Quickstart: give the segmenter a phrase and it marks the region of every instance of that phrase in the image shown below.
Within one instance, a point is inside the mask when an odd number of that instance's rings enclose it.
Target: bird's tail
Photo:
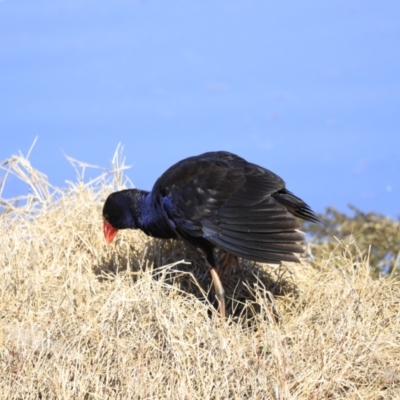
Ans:
[[[305,202],[296,196],[285,188],[273,194],[272,197],[287,209],[291,213],[295,216],[311,222],[320,223],[320,221],[317,216]]]

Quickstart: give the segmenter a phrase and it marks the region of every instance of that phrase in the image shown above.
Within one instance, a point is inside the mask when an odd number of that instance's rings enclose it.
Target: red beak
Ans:
[[[116,236],[118,229],[114,228],[111,224],[106,221],[104,221],[103,226],[104,236],[108,244],[110,244]]]

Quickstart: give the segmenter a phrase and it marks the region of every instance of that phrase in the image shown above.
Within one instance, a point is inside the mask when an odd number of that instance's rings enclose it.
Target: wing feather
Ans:
[[[250,163],[239,157],[227,152],[216,152],[186,159],[174,165],[161,176],[154,186],[152,194],[159,199],[176,232],[190,242],[191,238],[201,237],[208,240],[214,245],[233,255],[257,261],[274,263],[282,261],[299,261],[293,253],[300,253],[302,249],[298,242],[304,240],[304,235],[297,230],[299,226],[295,216],[314,221],[318,219],[306,203],[285,189],[285,182],[271,171]]]

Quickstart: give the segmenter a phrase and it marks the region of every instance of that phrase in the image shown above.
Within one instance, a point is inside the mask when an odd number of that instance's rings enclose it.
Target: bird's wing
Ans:
[[[191,157],[181,161],[169,168],[156,182],[152,191],[152,199],[159,199],[170,218],[181,227],[185,228],[194,236],[198,230],[201,237],[202,220],[215,217],[218,210],[226,204],[228,200],[241,200],[235,195],[246,183],[247,175],[253,171],[249,171],[249,164],[244,159],[226,152],[210,152],[195,157]],[[284,186],[284,182],[272,172],[260,169],[259,175],[264,176],[263,187],[255,188],[247,197],[247,201],[253,201],[258,193],[272,193]],[[269,177],[265,176],[267,172],[271,173]]]
[[[285,190],[285,184],[278,176],[263,168],[250,164],[246,164],[241,172],[245,179],[244,183],[227,200],[223,207],[217,210],[216,217],[203,220],[203,231],[214,244],[228,252],[237,256],[263,262],[298,261],[297,257],[293,253],[302,252],[302,248],[297,242],[304,240],[304,235],[297,230],[299,225],[291,210],[285,205],[278,202],[274,195]]]
[[[205,153],[206,154],[184,160],[174,165],[161,176],[153,188],[153,195],[158,197],[170,223],[182,237],[203,237],[228,253],[253,260],[266,262],[297,261],[293,253],[301,252],[302,248],[296,242],[303,239],[303,234],[297,231],[298,225],[297,221],[284,205],[280,204],[272,195],[285,187],[284,181],[271,171],[247,162],[241,158],[227,152]]]
[[[203,221],[203,232],[208,239],[217,246],[234,255],[253,260],[263,262],[278,263],[282,261],[299,261],[293,253],[302,253],[302,248],[297,242],[304,240],[304,236],[298,229],[299,225],[295,217],[291,214],[271,196],[261,201],[246,208],[227,205],[219,210],[216,217]]]

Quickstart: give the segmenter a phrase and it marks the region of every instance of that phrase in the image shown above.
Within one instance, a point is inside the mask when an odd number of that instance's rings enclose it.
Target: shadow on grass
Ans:
[[[141,253],[135,250],[133,243],[127,247],[126,242],[122,245],[117,241],[114,248],[103,256],[100,263],[94,267],[94,272],[101,281],[105,279],[109,280],[119,273],[126,273],[130,275],[133,282],[137,281],[143,273],[150,270],[154,280],[162,280],[166,285],[178,287],[182,294],[194,295],[202,304],[212,304],[216,310],[218,306],[209,270],[200,256],[183,242],[174,240],[151,240]],[[275,320],[279,321],[279,314],[275,307],[273,298],[289,294],[296,295],[297,288],[293,281],[289,266],[283,265],[267,266],[243,259],[239,259],[241,271],[237,271],[235,265],[230,272],[225,272],[221,279],[225,290],[226,304],[226,313],[235,321],[249,325],[255,314],[260,314],[267,306]],[[210,309],[209,315],[213,315],[213,310]]]

